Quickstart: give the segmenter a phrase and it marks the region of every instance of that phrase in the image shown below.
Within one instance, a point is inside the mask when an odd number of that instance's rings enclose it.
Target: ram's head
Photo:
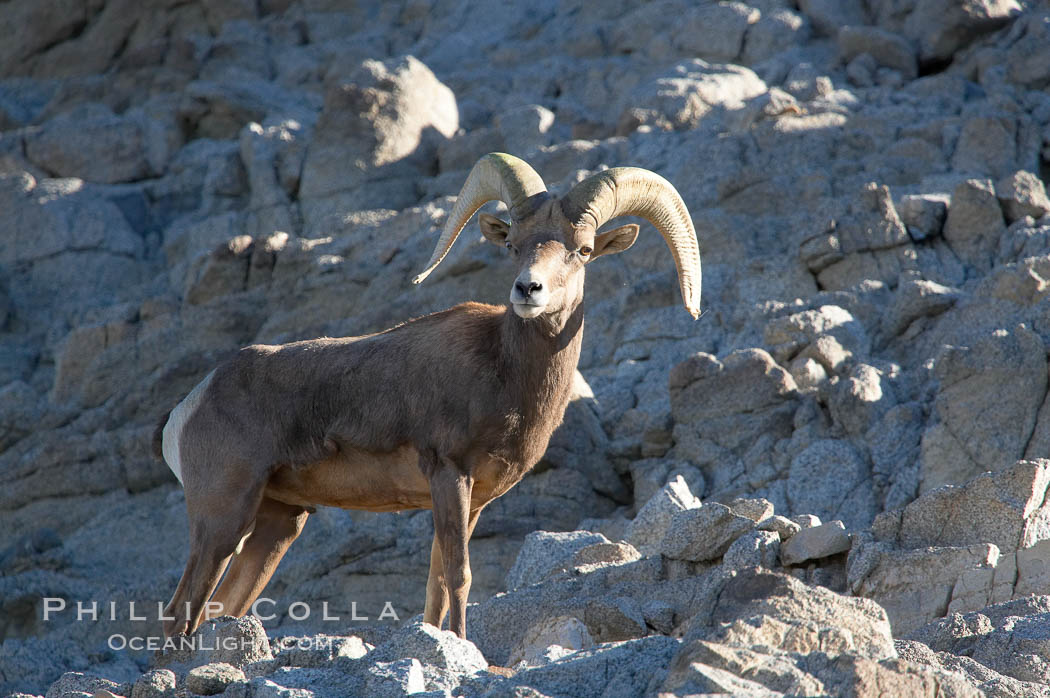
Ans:
[[[420,284],[440,263],[473,213],[488,201],[501,200],[509,207],[510,223],[484,213],[479,217],[482,233],[490,241],[507,247],[518,263],[508,298],[517,316],[527,319],[564,314],[578,306],[583,296],[584,267],[595,258],[628,249],[638,236],[639,226],[631,224],[598,233],[600,226],[619,216],[637,216],[650,221],[663,236],[676,262],[684,305],[694,318],[699,314],[701,279],[700,258],[696,235],[686,207],[675,188],[654,172],[638,168],[613,168],[594,175],[576,185],[562,199],[549,195],[541,178],[526,162],[508,154],[492,153],[481,158],[469,174],[425,270],[413,280]]]

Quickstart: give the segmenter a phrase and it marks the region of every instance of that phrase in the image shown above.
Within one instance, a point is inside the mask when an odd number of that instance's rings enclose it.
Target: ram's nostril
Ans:
[[[515,289],[524,297],[528,297],[530,292],[522,282],[518,281],[515,284]]]
[[[529,293],[530,293],[542,290],[542,284],[535,282],[531,282],[529,285]]]

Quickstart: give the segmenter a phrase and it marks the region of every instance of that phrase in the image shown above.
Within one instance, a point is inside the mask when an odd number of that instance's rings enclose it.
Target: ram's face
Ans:
[[[572,226],[561,214],[561,210],[553,201],[524,220],[514,224],[509,224],[491,215],[480,214],[481,231],[489,241],[506,246],[516,263],[516,274],[509,291],[509,300],[514,311],[520,318],[529,319],[574,308],[582,301],[585,265],[593,258],[625,249],[634,243],[639,227],[633,224],[597,235],[588,227]]]

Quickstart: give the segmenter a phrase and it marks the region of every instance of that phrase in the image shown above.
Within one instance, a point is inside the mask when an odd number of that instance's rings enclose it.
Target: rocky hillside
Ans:
[[[1017,0],[809,0],[564,2],[260,0],[0,0],[0,110],[0,652],[0,693],[153,695],[210,694],[294,696],[431,692],[471,695],[797,694],[1050,695],[1050,597],[1050,501],[1048,358],[1050,326],[1050,4]],[[156,621],[132,621],[127,607],[168,600],[183,569],[187,540],[183,493],[168,469],[149,455],[153,425],[219,361],[245,344],[365,333],[466,300],[503,301],[511,263],[472,226],[426,284],[412,285],[474,160],[495,149],[525,157],[556,192],[603,168],[628,164],[658,171],[681,191],[698,230],[704,266],[703,315],[695,323],[681,307],[671,254],[649,225],[629,253],[597,261],[588,272],[587,321],[578,394],[541,465],[483,514],[470,549],[474,578],[467,644],[420,624],[432,524],[429,512],[376,515],[324,509],[314,514],[267,589],[276,616],[265,623],[218,621],[205,633],[248,640],[245,652],[167,657],[113,647],[112,637],[157,635]],[[76,601],[100,604],[99,621],[76,620]],[[44,621],[44,597],[65,600],[68,608]],[[294,601],[312,608],[311,619],[295,620]]]

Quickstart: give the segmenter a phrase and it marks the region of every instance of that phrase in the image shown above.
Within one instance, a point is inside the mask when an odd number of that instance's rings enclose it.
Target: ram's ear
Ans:
[[[503,245],[505,242],[510,230],[510,224],[490,214],[482,213],[479,216],[479,222],[482,233],[486,239],[493,243]]]
[[[639,225],[631,223],[600,234],[595,237],[593,251],[590,257],[592,259],[602,255],[621,252],[631,247],[636,241],[640,229]]]

